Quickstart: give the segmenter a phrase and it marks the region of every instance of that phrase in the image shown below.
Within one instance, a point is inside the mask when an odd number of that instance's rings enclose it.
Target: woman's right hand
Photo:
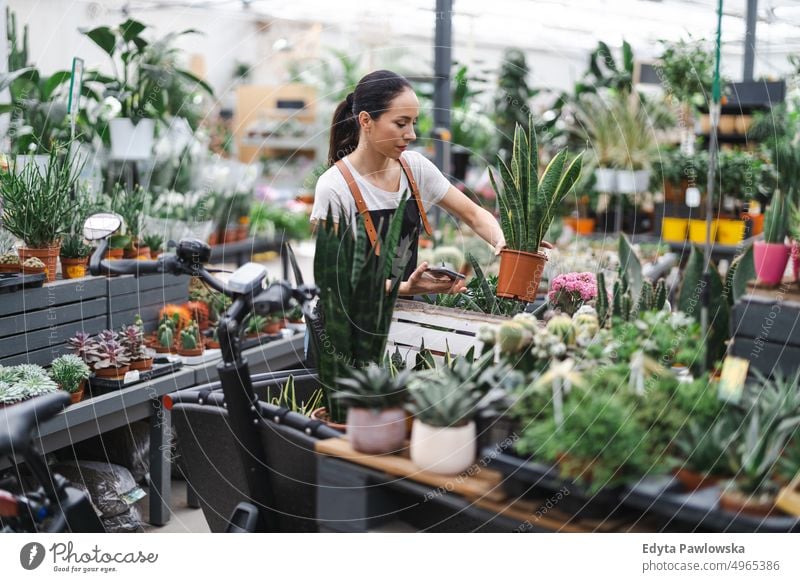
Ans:
[[[463,280],[458,279],[454,281],[446,277],[438,277],[426,272],[428,268],[428,262],[422,262],[411,275],[408,280],[401,283],[399,290],[399,295],[405,296],[431,294],[456,294],[467,290]]]

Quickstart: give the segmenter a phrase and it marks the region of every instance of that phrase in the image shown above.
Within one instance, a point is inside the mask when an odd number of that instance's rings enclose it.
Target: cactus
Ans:
[[[637,312],[649,311],[653,309],[655,298],[655,294],[653,284],[648,280],[643,280],[642,286],[637,306]]]
[[[562,340],[564,344],[569,345],[574,344],[575,334],[575,330],[572,323],[572,319],[566,315],[558,315],[554,317],[547,323],[546,328],[549,332],[558,337]]]
[[[498,331],[498,343],[502,352],[512,354],[521,351],[530,341],[532,336],[528,330],[521,323],[513,321],[508,321],[501,324]]]
[[[656,286],[655,292],[655,296],[654,309],[659,311],[663,309],[666,303],[667,293],[666,285],[664,280],[660,279]]]
[[[168,323],[164,322],[159,326],[157,335],[160,347],[169,348],[173,347],[174,337],[174,330]]]
[[[609,312],[608,294],[606,286],[604,273],[600,272],[596,275],[598,292],[596,302],[596,308],[598,316],[599,324],[601,328],[606,326],[608,320]]]
[[[623,295],[622,300],[622,317],[624,321],[630,321],[632,314],[633,302],[629,291]]]
[[[612,316],[618,318],[622,318],[622,291],[621,289],[622,285],[619,280],[614,282],[612,297]]]
[[[199,327],[196,321],[192,320],[188,326],[180,332],[180,338],[182,349],[189,350],[197,349],[200,345],[200,340]]]

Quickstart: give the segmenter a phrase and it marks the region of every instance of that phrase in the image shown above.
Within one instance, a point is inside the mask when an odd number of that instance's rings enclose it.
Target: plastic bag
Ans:
[[[76,486],[87,491],[100,517],[105,519],[130,514],[135,502],[144,497],[145,493],[136,483],[129,471],[123,467],[106,463],[87,461],[67,461],[53,466],[52,471],[62,475]],[[138,514],[138,508],[133,513]]]

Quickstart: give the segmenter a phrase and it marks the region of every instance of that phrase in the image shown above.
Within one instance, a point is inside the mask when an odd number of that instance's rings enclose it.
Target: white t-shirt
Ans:
[[[329,205],[335,222],[339,222],[339,211],[341,207],[349,212],[351,225],[355,223],[357,210],[355,202],[344,177],[336,166],[332,166],[321,175],[316,184],[314,205],[312,209],[311,221],[326,220]],[[412,151],[402,153],[418,186],[422,202],[426,212],[443,198],[450,187],[450,183],[437,167],[422,154]],[[369,210],[388,210],[397,208],[402,195],[407,190],[411,196],[411,189],[406,177],[405,172],[401,171],[400,189],[395,192],[388,192],[373,185],[362,176],[345,157],[344,162],[350,170]]]

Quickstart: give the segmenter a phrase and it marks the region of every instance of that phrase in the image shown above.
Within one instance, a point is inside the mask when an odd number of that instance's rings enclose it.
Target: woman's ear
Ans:
[[[372,119],[369,113],[365,111],[361,111],[358,115],[359,126],[364,129],[370,129],[372,123]]]

